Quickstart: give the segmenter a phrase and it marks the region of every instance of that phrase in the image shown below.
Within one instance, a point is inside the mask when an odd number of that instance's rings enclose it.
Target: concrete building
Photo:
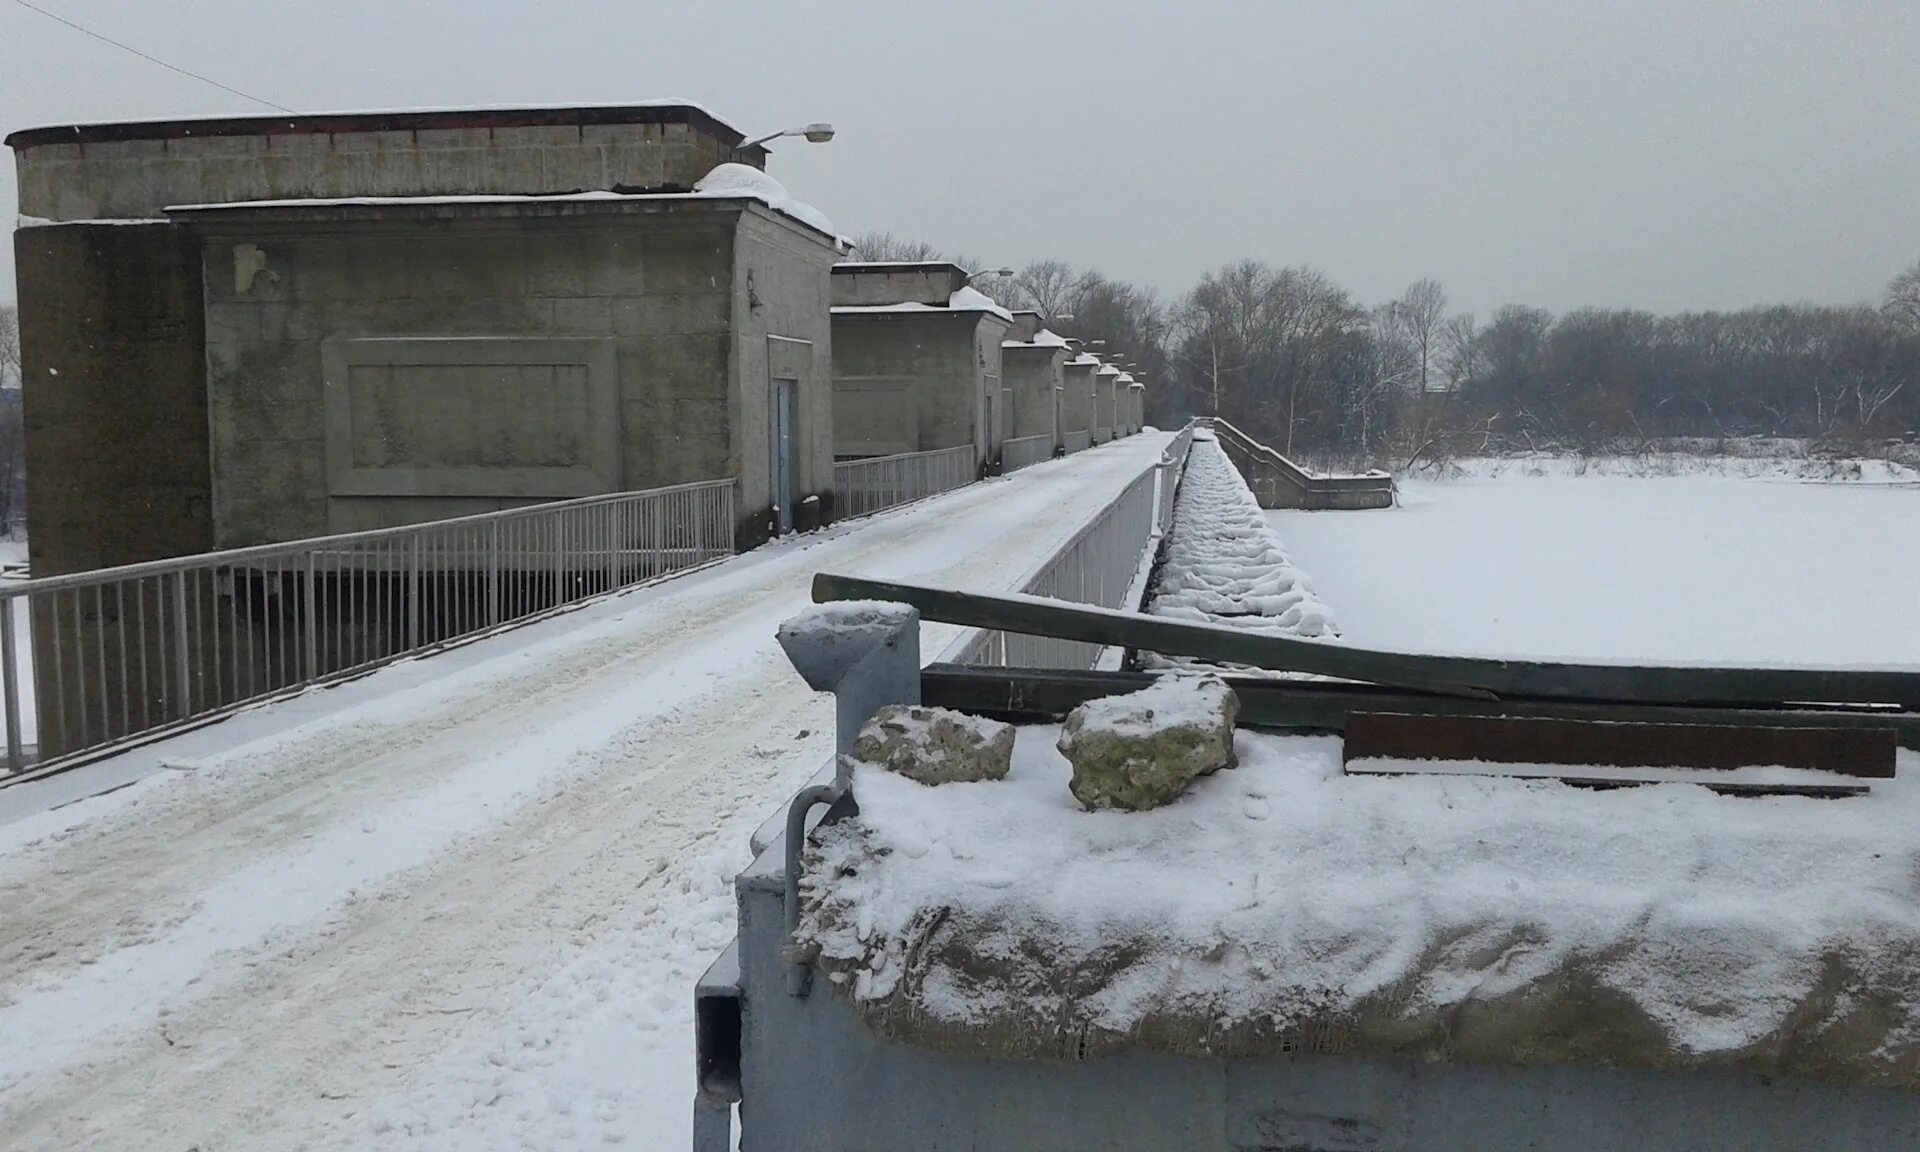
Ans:
[[[1069,452],[1089,447],[1092,438],[1094,406],[1095,375],[1101,365],[1097,357],[1083,351],[1075,351],[1069,342],[1071,355],[1063,363],[1060,426],[1060,434],[1063,446]]]
[[[1119,381],[1123,374],[1121,369],[1111,364],[1102,364],[1094,374],[1094,397],[1093,416],[1096,442],[1104,443],[1116,438],[1117,397],[1120,390]]]
[[[1138,433],[1144,429],[1144,395],[1145,385],[1143,380],[1137,377],[1129,384],[1127,404],[1128,421],[1130,433]]]
[[[1014,313],[1014,326],[1002,344],[1003,381],[1010,396],[1010,439],[1048,435],[1058,448],[1065,363],[1069,355],[1068,341],[1044,327],[1039,312],[1023,311]]]
[[[604,493],[731,477],[738,481],[736,541],[748,547],[779,528],[833,515],[829,273],[838,242],[823,220],[758,171],[767,154],[705,110],[681,103],[627,106],[270,117],[51,127],[13,133],[24,226],[16,233],[34,574],[47,575]]]
[[[996,458],[1006,433],[1009,400],[1002,376],[1002,342],[1013,325],[1013,315],[967,284],[968,274],[954,264],[939,262],[837,263],[832,270],[832,354],[834,455],[842,460],[973,445],[980,469]]]

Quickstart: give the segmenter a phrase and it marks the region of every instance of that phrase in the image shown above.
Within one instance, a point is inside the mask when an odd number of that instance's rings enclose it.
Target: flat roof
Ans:
[[[840,261],[833,265],[832,271],[837,274],[857,274],[865,272],[894,272],[911,271],[934,272],[960,272],[963,277],[968,274],[960,266],[948,261]]]
[[[259,136],[451,129],[684,123],[737,147],[745,138],[743,133],[695,102],[675,98],[608,105],[496,106],[183,118],[42,126],[14,131],[3,142],[17,150],[48,144],[110,142],[214,136]]]

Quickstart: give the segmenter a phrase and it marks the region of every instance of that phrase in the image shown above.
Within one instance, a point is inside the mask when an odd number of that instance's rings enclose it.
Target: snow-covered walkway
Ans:
[[[166,767],[114,793],[0,826],[0,1146],[9,1149],[465,1149],[686,1148],[692,1089],[691,987],[702,965],[732,934],[731,875],[745,863],[748,832],[831,751],[832,702],[807,690],[772,643],[776,623],[803,606],[814,570],[977,588],[1009,587],[1154,459],[1169,437],[1150,433],[862,522],[770,546],[716,568],[198,732],[142,754]],[[956,630],[929,625],[923,646],[930,659]],[[318,698],[332,713],[278,733],[312,714]]]

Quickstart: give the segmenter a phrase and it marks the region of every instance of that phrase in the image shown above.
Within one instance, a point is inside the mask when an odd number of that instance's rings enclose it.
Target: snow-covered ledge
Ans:
[[[1238,733],[1239,767],[1199,779],[1180,801],[1148,813],[1084,812],[1072,798],[1053,726],[1023,727],[1006,780],[929,789],[876,770],[856,769],[859,815],[822,826],[807,857],[799,938],[870,1026],[889,1039],[956,1054],[1015,1059],[1078,1058],[1124,1052],[1249,1056],[1316,1051],[1470,1064],[1742,1069],[1884,1087],[1920,1088],[1920,802],[1920,760],[1903,752],[1900,777],[1855,800],[1735,799],[1677,783],[1596,793],[1542,781],[1344,777],[1336,739]]]

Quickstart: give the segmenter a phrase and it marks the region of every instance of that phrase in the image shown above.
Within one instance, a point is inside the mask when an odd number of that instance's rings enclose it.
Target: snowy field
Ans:
[[[1353,644],[1432,652],[1685,661],[1920,665],[1920,483],[1815,483],[1782,478],[1692,474],[1639,478],[1543,467],[1504,467],[1498,475],[1402,482],[1403,508],[1368,512],[1269,512],[1268,517]]]
[[[35,784],[0,790],[0,1147],[11,1149],[481,1150],[621,1147],[679,1152],[691,1138],[693,980],[733,934],[732,876],[746,864],[748,834],[830,754],[832,700],[808,691],[773,643],[776,624],[804,607],[815,570],[987,589],[1009,587],[1156,459],[1169,436],[1145,434],[872,519],[773,544],[723,564],[480,643],[278,704],[54,780],[129,787],[51,811],[20,810]],[[922,638],[929,659],[960,630],[929,625]]]

